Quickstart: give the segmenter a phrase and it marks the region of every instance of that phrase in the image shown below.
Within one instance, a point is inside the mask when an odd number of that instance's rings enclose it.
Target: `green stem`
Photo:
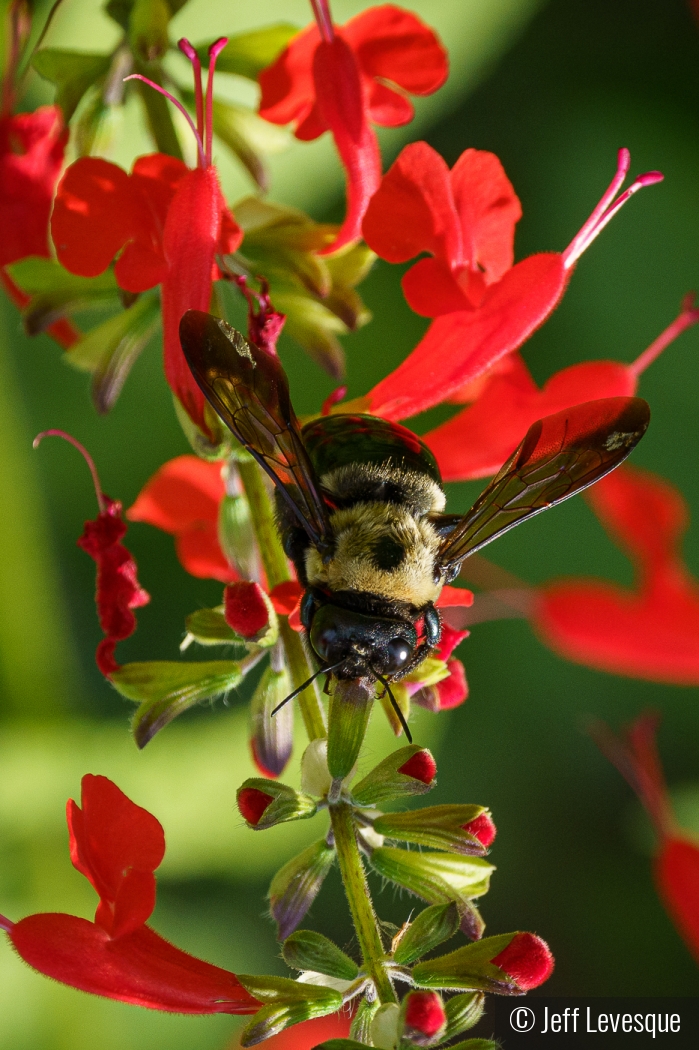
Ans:
[[[378,997],[382,1004],[398,1002],[389,977],[383,963],[384,953],[376,915],[374,911],[364,867],[357,843],[352,807],[345,802],[329,807],[341,875],[367,974],[371,977],[375,985]]]
[[[282,546],[277,527],[272,503],[260,467],[250,458],[245,457],[236,461],[241,480],[247,498],[264,568],[270,589],[291,579],[288,561]],[[280,632],[293,684],[297,687],[312,676],[313,671],[299,634],[290,627],[286,617],[280,617]],[[324,713],[314,685],[310,685],[299,695],[299,703],[309,740],[321,738],[327,735]]]

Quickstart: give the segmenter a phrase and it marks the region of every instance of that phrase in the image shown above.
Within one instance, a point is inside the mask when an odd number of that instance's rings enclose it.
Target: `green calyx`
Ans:
[[[352,981],[356,979],[359,973],[359,966],[328,938],[317,932],[306,930],[298,930],[285,941],[282,948],[282,956],[289,967],[303,971],[308,970],[343,980]]]

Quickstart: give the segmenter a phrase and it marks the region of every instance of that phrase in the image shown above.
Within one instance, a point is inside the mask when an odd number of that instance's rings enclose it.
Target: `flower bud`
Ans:
[[[473,1027],[482,1017],[485,1006],[485,998],[482,992],[468,992],[451,997],[447,1002],[445,1008],[447,1019],[447,1024],[444,1039],[450,1039]]]
[[[445,1029],[447,1019],[444,1006],[441,997],[436,991],[415,991],[408,992],[401,1006],[402,1037],[409,1040],[413,1045],[424,1047],[430,1046],[439,1041],[441,1036]]]
[[[298,930],[285,940],[282,949],[282,955],[288,966],[302,971],[309,970],[346,981],[353,981],[358,976],[359,966],[328,938],[317,932],[305,930]]]
[[[239,811],[250,827],[259,831],[290,820],[303,819],[313,816],[316,811],[316,801],[284,784],[261,778],[248,778],[238,790],[237,799]]]
[[[400,965],[409,965],[454,935],[460,927],[460,917],[456,904],[452,902],[447,904],[430,906],[421,912],[400,937],[393,953],[394,961]]]
[[[327,845],[326,839],[320,839],[288,862],[273,877],[269,890],[270,908],[273,917],[277,924],[277,940],[285,940],[293,932],[302,921],[311,905],[317,896],[335,858],[335,849]]]
[[[495,837],[495,827],[489,814],[483,807],[472,805],[442,805],[407,812],[384,814],[375,821],[374,828],[380,834],[389,838],[468,855],[482,855]]]
[[[304,752],[301,762],[301,788],[307,794],[317,798],[324,798],[330,789],[332,779],[328,770],[327,757],[327,738],[319,738],[310,742]]]
[[[330,702],[328,726],[328,768],[333,779],[341,780],[348,776],[356,763],[364,738],[374,698],[374,688],[366,679],[336,681]]]
[[[257,767],[265,776],[276,777],[282,773],[291,755],[293,740],[293,711],[290,704],[285,705],[272,717],[272,712],[280,705],[291,690],[289,675],[284,667],[279,672],[268,666],[263,673],[253,696],[250,709],[251,733],[251,747],[253,758]]]
[[[276,640],[278,629],[276,614],[268,597],[259,584],[252,581],[240,581],[228,585],[224,592],[224,615],[227,623],[238,635],[247,641],[268,646],[272,645]]]
[[[248,500],[243,493],[236,468],[230,465],[224,466],[223,475],[226,481],[226,494],[219,505],[218,526],[218,537],[221,548],[226,558],[243,580],[254,580],[259,582],[262,578],[260,558],[253,528]]]
[[[430,751],[417,745],[408,745],[389,756],[380,763],[352,789],[352,795],[359,806],[372,806],[384,801],[424,794],[433,787],[436,770],[436,765]]]
[[[394,1050],[398,1040],[398,1027],[400,1010],[397,1004],[385,1004],[378,1009],[372,1021],[370,1033],[373,1046],[385,1050]]]
[[[350,1032],[351,1039],[356,1040],[361,1044],[370,1045],[371,1031],[371,1026],[376,1015],[381,1005],[377,998],[370,1002],[364,997],[359,1004],[353,1017]]]
[[[418,987],[479,990],[501,994],[517,995],[539,986],[551,975],[554,963],[550,950],[542,939],[532,933],[517,933],[491,937],[465,946],[447,955],[420,963],[413,970],[413,979]]]

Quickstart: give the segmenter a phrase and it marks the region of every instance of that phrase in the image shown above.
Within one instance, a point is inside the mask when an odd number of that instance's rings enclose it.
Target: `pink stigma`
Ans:
[[[565,268],[570,269],[582,254],[629,198],[642,188],[662,181],[664,177],[660,171],[651,171],[638,176],[630,186],[618,198],[616,197],[628,173],[630,165],[630,154],[627,148],[621,148],[618,153],[617,171],[611,183],[585,224],[562,254]]]
[[[38,434],[33,441],[33,449],[38,448],[41,442],[45,437],[52,436],[60,437],[70,443],[80,452],[87,464],[92,476],[96,495],[100,513],[104,513],[107,509],[96,466],[91,456],[85,447],[76,438],[64,431],[59,429],[49,429]]]
[[[321,37],[324,42],[329,43],[333,41],[334,37],[334,28],[328,0],[311,0],[311,4],[316,21],[318,25]]]
[[[640,376],[681,333],[699,321],[699,307],[695,305],[695,293],[690,293],[683,299],[681,312],[677,317],[639,356],[628,368],[630,373],[636,377]]]
[[[8,933],[10,933],[14,925],[13,922],[2,915],[0,915],[0,928]]]
[[[227,44],[229,38],[221,37],[210,46],[208,51],[210,62],[207,81],[206,104],[206,163],[208,167],[212,161],[213,141],[213,82],[217,57]]]

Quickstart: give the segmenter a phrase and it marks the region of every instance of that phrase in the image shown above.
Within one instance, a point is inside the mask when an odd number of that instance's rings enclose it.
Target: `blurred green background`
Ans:
[[[0,603],[0,911],[14,918],[39,909],[93,914],[93,890],[69,865],[63,810],[84,772],[105,773],[164,822],[168,841],[154,925],[184,948],[232,969],[283,971],[263,900],[275,864],[321,832],[316,822],[251,837],[234,809],[234,789],[250,771],[245,732],[247,690],[183,717],[139,754],[128,736],[129,706],[102,681],[92,659],[100,633],[93,604],[94,564],[74,545],[84,522],[96,512],[88,472],[74,451],[58,441],[31,452],[31,436],[47,427],[63,427],[84,442],[97,460],[105,490],[128,505],[161,462],[188,450],[176,424],[156,344],[140,359],[112,415],[99,420],[90,405],[85,377],[65,367],[48,338],[25,339],[16,312],[3,301],[0,317],[0,483],[2,487]],[[524,350],[536,379],[587,357],[632,360],[675,315],[682,294],[699,284],[699,31],[684,0],[426,0],[405,3],[439,29],[452,55],[449,88],[419,105],[416,125],[382,135],[386,165],[408,137],[424,136],[452,163],[468,145],[498,153],[524,205],[517,254],[564,247],[589,213],[613,173],[617,147],[630,147],[633,172],[659,167],[667,179],[632,202],[582,259],[560,309]],[[654,895],[648,857],[650,841],[629,791],[583,732],[590,714],[619,724],[650,704],[662,712],[661,749],[683,822],[699,831],[699,711],[697,689],[664,687],[606,676],[562,662],[538,644],[524,622],[499,622],[477,626],[461,650],[472,689],[469,702],[452,714],[419,718],[416,737],[434,747],[440,769],[434,802],[473,801],[491,806],[500,832],[491,858],[499,867],[482,909],[490,932],[532,928],[550,941],[558,964],[545,994],[629,995],[698,994],[697,970]],[[179,1018],[98,1000],[48,982],[25,967],[3,943],[0,947],[0,1044],[18,1050],[206,1050],[230,1043],[237,1023],[230,1018]],[[689,567],[699,575],[699,330],[690,330],[642,377],[641,392],[652,405],[653,426],[633,459],[679,484],[695,517],[684,548]],[[533,583],[563,573],[599,574],[630,584],[632,568],[608,540],[582,500],[575,500],[504,538],[491,553],[500,564]],[[186,613],[220,601],[220,586],[188,577],[175,559],[172,538],[144,525],[133,525],[128,539],[153,602],[139,613],[139,631],[118,651],[121,659],[176,658]],[[345,341],[350,397],[362,393],[404,357],[427,325],[404,305],[399,269],[378,263],[362,289],[375,321]],[[307,207],[317,219],[340,216],[342,179],[327,139],[274,156],[272,198]],[[175,19],[176,30],[197,41],[286,18],[303,26],[309,17],[305,0],[192,0]],[[55,46],[103,49],[114,35],[96,0],[65,0],[47,42]],[[288,340],[280,346],[299,412],[314,411],[333,384]],[[352,937],[338,879],[333,874],[311,914],[314,925],[345,943]],[[116,156],[125,162],[144,148],[137,109],[127,114]],[[384,919],[402,923],[411,905],[375,880],[379,911]],[[252,190],[233,161],[221,156],[224,183],[231,200]],[[378,715],[366,760],[382,755],[390,742]],[[464,510],[480,486],[452,486],[450,506]],[[332,7],[340,23],[367,5],[336,0]],[[51,98],[39,80],[32,83],[27,106]],[[221,78],[221,89],[242,97],[250,91]]]

